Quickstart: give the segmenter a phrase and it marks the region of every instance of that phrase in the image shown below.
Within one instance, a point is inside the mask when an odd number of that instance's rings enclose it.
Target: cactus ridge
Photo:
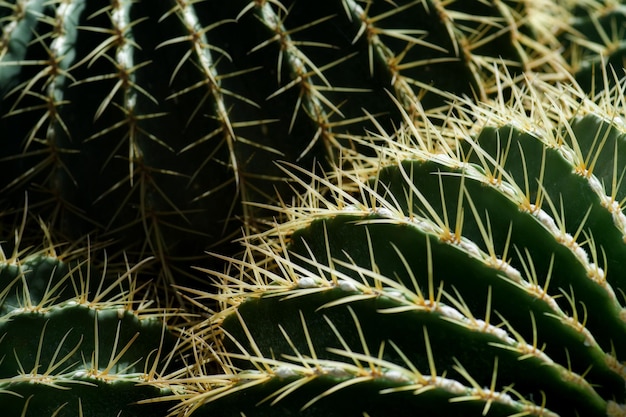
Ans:
[[[106,274],[90,264],[90,257],[80,250],[65,251],[54,245],[49,245],[40,250],[29,249],[27,255],[4,256],[0,264],[0,279],[3,284],[0,293],[0,348],[0,401],[8,415],[33,416],[86,416],[129,415],[140,416],[144,411],[164,415],[168,407],[166,403],[154,403],[140,408],[138,401],[159,397],[171,392],[171,385],[160,385],[156,382],[175,358],[175,331],[166,324],[168,312],[162,309],[153,309],[143,296],[132,271],[106,281],[113,282],[107,288],[98,273]]]
[[[626,327],[624,267],[626,234],[623,142],[626,137],[623,68],[624,8],[619,0],[338,0],[323,3],[300,0],[109,0],[0,0],[0,132],[5,139],[0,157],[0,231],[16,237],[0,246],[0,401],[11,414],[23,416],[251,416],[308,415],[369,417],[397,415],[536,416],[626,416]]]
[[[179,409],[207,415],[248,393],[259,401],[243,412],[249,416],[293,412],[331,412],[326,404],[358,396],[369,400],[350,402],[342,415],[384,415],[378,404],[392,405],[391,393],[410,392],[413,406],[453,414],[622,416],[626,397],[623,357],[626,329],[621,268],[623,237],[620,152],[624,133],[619,95],[589,100],[583,91],[566,86],[532,83],[513,92],[526,97],[526,112],[501,98],[485,104],[458,103],[459,118],[438,129],[440,149],[434,153],[427,135],[436,130],[430,125],[408,125],[391,136],[382,131],[371,139],[379,154],[350,159],[351,168],[298,180],[307,190],[293,206],[278,209],[289,219],[267,232],[245,241],[247,257],[232,261],[231,271],[214,275],[223,282],[221,294],[200,296],[221,302],[220,312],[190,332],[190,340],[214,338],[218,362],[233,379],[221,380],[220,390],[208,389],[182,403]],[[369,385],[390,374],[404,377],[374,391]],[[459,391],[441,401],[424,393],[439,394],[441,384]],[[205,375],[207,385],[218,378]],[[335,384],[323,385],[332,376]]]
[[[284,196],[290,189],[282,184],[287,178],[272,162],[278,158],[304,166],[338,160],[341,154],[356,152],[358,140],[376,117],[388,128],[402,121],[402,110],[411,118],[421,118],[425,112],[448,108],[447,93],[484,99],[520,80],[523,72],[544,79],[561,78],[566,63],[556,53],[559,40],[543,28],[560,25],[563,9],[549,1],[526,2],[438,1],[366,2],[350,0],[334,1],[322,8],[305,1],[172,1],[158,2],[119,0],[104,4],[88,0],[15,1],[1,3],[2,39],[0,46],[0,130],[12,139],[0,157],[7,175],[0,183],[3,199],[3,223],[11,225],[21,216],[24,192],[29,192],[29,211],[47,220],[51,231],[63,241],[89,236],[99,242],[110,242],[109,263],[116,258],[124,269],[122,252],[136,260],[154,256],[153,268],[167,287],[185,275],[197,278],[188,261],[204,262],[204,251],[214,247],[227,254],[230,241],[244,229],[249,232],[262,225],[260,206],[276,200],[276,187]],[[514,76],[507,81],[499,75],[506,66]]]
[[[570,63],[572,72],[575,76],[578,83],[588,91],[598,91],[607,85],[603,79],[603,68],[612,68],[614,72],[624,67],[624,53],[626,49],[623,38],[626,21],[626,9],[620,1],[592,1],[575,5],[568,30],[563,32],[561,36],[562,42],[566,48],[567,59]],[[610,83],[614,85],[614,80],[609,78]]]

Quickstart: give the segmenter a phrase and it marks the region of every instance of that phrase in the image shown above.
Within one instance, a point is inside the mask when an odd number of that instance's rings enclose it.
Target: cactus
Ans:
[[[175,356],[176,336],[165,324],[168,312],[151,308],[148,301],[137,297],[139,289],[131,271],[114,279],[110,287],[103,286],[102,271],[96,271],[82,255],[82,250],[66,252],[51,245],[42,250],[29,250],[27,255],[16,253],[9,257],[4,256],[0,268],[0,399],[5,414],[13,416],[122,416],[165,415],[168,407],[167,402],[139,404],[142,400],[155,398],[173,392],[170,386],[155,383]]]
[[[593,1],[570,1],[564,2],[571,11],[568,28],[560,36],[567,60],[571,66],[570,71],[574,74],[577,81],[585,90],[598,92],[608,83],[615,84],[615,80],[622,77],[625,60],[626,45],[624,41],[624,32],[626,28],[626,9],[620,0]],[[609,71],[609,78],[603,79],[603,68],[611,68],[614,74]]]
[[[443,127],[409,125],[392,136],[380,131],[374,144],[386,136],[387,146],[376,145],[378,156],[351,161],[352,169],[299,181],[309,190],[282,211],[291,219],[246,242],[247,257],[233,259],[230,272],[213,274],[223,282],[220,295],[200,295],[221,302],[221,312],[197,326],[189,340],[213,338],[216,348],[209,354],[223,366],[225,376],[203,375],[207,387],[178,406],[182,416],[192,410],[198,416],[219,414],[226,416],[312,415],[351,416],[413,415],[418,408],[427,415],[506,416],[622,416],[626,409],[624,271],[626,224],[623,212],[625,127],[622,89],[596,103],[571,86],[533,84],[514,91],[515,100],[478,104],[459,103],[460,116]],[[434,140],[441,146],[433,153]]]
[[[557,41],[545,27],[556,26],[559,6],[548,0],[526,5],[517,1],[423,1],[383,2],[336,1],[323,4],[301,1],[155,1],[18,0],[1,2],[2,40],[0,44],[0,129],[4,139],[0,160],[4,169],[0,186],[3,229],[10,232],[21,215],[25,191],[33,218],[44,218],[53,234],[64,241],[90,236],[92,241],[117,243],[108,249],[110,265],[122,251],[134,262],[152,256],[164,284],[180,281],[181,275],[194,275],[188,264],[200,265],[207,249],[228,253],[227,243],[243,228],[253,232],[261,223],[261,214],[248,202],[272,203],[285,175],[272,162],[280,158],[310,168],[314,161],[334,160],[355,146],[351,137],[363,136],[373,114],[383,123],[391,116],[396,124],[402,119],[393,101],[401,103],[414,118],[426,109],[447,106],[444,92],[485,98],[496,91],[497,67],[504,63],[511,72],[558,78],[562,62],[556,53]]]
[[[322,415],[326,416],[439,415],[621,416],[626,414],[624,294],[623,267],[626,218],[623,214],[623,87],[604,65],[621,63],[621,5],[610,1],[495,0],[309,1],[130,0],[0,0],[0,131],[5,139],[0,157],[0,234],[21,230],[0,267],[0,402],[16,415],[212,415],[227,416]],[[219,288],[182,289],[174,305],[170,285],[207,271]],[[67,240],[76,251],[59,254],[56,245],[38,251],[42,223],[47,240]],[[167,287],[166,299],[136,275],[159,273],[158,290]],[[267,231],[266,210],[278,201],[280,221]],[[243,256],[233,258],[230,243],[244,229]],[[309,171],[315,160],[334,172],[317,175]],[[184,311],[202,306],[205,299],[211,303],[200,317]],[[582,89],[557,82],[575,79]],[[89,244],[106,251],[83,251]],[[226,261],[226,272],[212,267]],[[585,98],[590,90],[599,102]]]

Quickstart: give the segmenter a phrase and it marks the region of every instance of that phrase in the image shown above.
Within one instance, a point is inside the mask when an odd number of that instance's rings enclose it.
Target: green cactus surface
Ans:
[[[0,128],[4,140],[0,156],[3,172],[0,185],[3,228],[9,233],[21,217],[26,193],[32,218],[44,218],[53,234],[65,241],[89,236],[100,242],[109,242],[109,259],[119,259],[122,251],[134,261],[153,256],[157,271],[168,285],[182,275],[194,275],[188,263],[201,264],[206,249],[227,253],[227,243],[244,229],[253,230],[263,223],[251,202],[266,203],[276,200],[276,188],[286,195],[285,178],[273,161],[287,160],[308,168],[354,150],[354,137],[363,136],[373,114],[389,127],[402,121],[397,104],[415,118],[428,109],[448,107],[446,94],[474,96],[485,99],[500,89],[498,67],[520,77],[524,73],[558,79],[563,61],[556,52],[559,41],[544,28],[558,26],[559,6],[549,0],[527,3],[516,1],[331,1],[320,4],[304,1],[173,1],[14,0],[0,2],[2,37],[0,44]]]
[[[615,0],[0,0],[0,409],[10,417],[326,417],[449,416],[626,417],[626,155],[625,6]]]
[[[599,92],[607,83],[614,84],[616,80],[622,78],[626,60],[626,44],[624,40],[624,34],[626,30],[626,7],[618,0],[593,0],[580,2],[576,1],[566,1],[572,13],[568,29],[562,32],[560,37],[564,45],[564,51],[577,81],[585,90]],[[602,68],[610,68],[608,79],[602,79],[606,75]]]
[[[375,157],[352,161],[352,169],[302,182],[308,190],[297,204],[282,211],[292,219],[247,243],[248,257],[233,261],[231,272],[217,275],[224,281],[222,293],[213,297],[223,304],[223,311],[198,327],[200,335],[212,335],[220,349],[217,356],[230,378],[221,389],[204,391],[179,407],[209,416],[238,403],[231,416],[305,415],[369,416],[414,415],[416,408],[428,415],[507,416],[623,416],[626,410],[626,330],[624,266],[625,243],[623,157],[626,135],[621,101],[593,102],[571,87],[531,86],[515,91],[532,98],[532,114],[510,102],[490,102],[485,105],[459,104],[471,107],[462,117],[437,130],[432,125],[398,131]],[[427,136],[438,130],[438,143],[456,143],[432,153]]]
[[[0,370],[0,402],[6,416],[56,416],[126,416],[165,415],[168,407],[167,403],[138,404],[138,402],[171,393],[171,388],[154,383],[172,359],[177,338],[165,324],[166,312],[151,311],[146,300],[134,300],[132,270],[125,276],[119,276],[109,288],[102,287],[103,278],[89,268],[88,259],[81,261],[73,255],[65,261],[51,250],[34,253],[22,258],[6,258],[0,265]]]

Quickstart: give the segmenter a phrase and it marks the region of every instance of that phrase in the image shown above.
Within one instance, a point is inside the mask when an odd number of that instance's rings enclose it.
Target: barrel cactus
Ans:
[[[111,286],[104,286],[102,274],[107,272],[93,269],[82,248],[72,254],[52,245],[40,250],[29,250],[27,254],[14,253],[3,257],[0,266],[0,401],[5,415],[25,417],[120,416],[166,415],[168,406],[167,402],[144,404],[139,402],[172,393],[170,386],[155,383],[175,360],[176,337],[166,324],[169,312],[156,309],[139,296],[133,270],[109,280]]]
[[[621,55],[621,5],[613,1],[431,0],[400,1],[210,0],[0,0],[0,131],[4,139],[0,159],[0,232],[7,238],[18,228],[18,245],[6,244],[0,272],[0,402],[17,415],[273,416],[278,415],[369,416],[451,415],[626,416],[625,325],[623,267],[626,222],[623,191],[624,90],[618,81]],[[89,260],[79,262],[72,251],[60,256],[55,245],[38,252],[42,225],[48,240],[66,240]],[[183,276],[197,277],[197,271],[208,272],[216,286],[182,289]],[[229,244],[244,229],[243,254],[234,258]],[[161,293],[135,275],[156,272]],[[261,212],[281,203],[275,226]],[[317,175],[309,171],[315,162],[330,171]],[[558,83],[577,79],[586,91]],[[209,300],[205,315],[195,314]]]
[[[1,41],[0,46],[0,130],[4,139],[0,159],[4,171],[0,183],[3,231],[10,232],[21,215],[25,193],[33,219],[44,218],[53,234],[68,241],[89,235],[92,241],[109,242],[109,264],[123,252],[135,261],[153,256],[162,282],[169,285],[194,272],[189,266],[203,263],[205,249],[228,253],[227,245],[242,229],[253,230],[261,223],[257,205],[275,201],[275,188],[283,188],[284,176],[272,161],[287,160],[308,168],[355,149],[354,137],[363,136],[372,115],[398,123],[401,119],[394,100],[414,117],[428,109],[448,106],[444,92],[486,98],[497,90],[498,68],[506,66],[512,74],[532,73],[550,79],[559,78],[561,63],[556,32],[560,7],[553,1],[438,1],[365,2],[348,0],[319,3],[303,1],[174,1],[13,0],[0,2]]]
[[[222,311],[196,327],[189,340],[199,346],[211,339],[218,348],[204,350],[225,369],[223,376],[202,375],[206,385],[179,405],[181,415],[194,410],[194,415],[253,416],[292,415],[357,416],[422,415],[507,416],[623,416],[626,411],[626,329],[624,263],[626,256],[626,218],[623,213],[626,132],[622,89],[597,104],[570,86],[554,87],[535,83],[517,91],[513,102],[461,103],[471,109],[444,127],[410,125],[392,135],[382,132],[371,137],[379,154],[350,163],[351,169],[338,170],[336,175],[314,176],[300,182],[309,190],[282,211],[291,219],[246,242],[247,257],[232,260],[230,272],[215,274],[223,282],[221,294],[197,296],[221,301]],[[437,151],[431,151],[434,139],[440,144]]]

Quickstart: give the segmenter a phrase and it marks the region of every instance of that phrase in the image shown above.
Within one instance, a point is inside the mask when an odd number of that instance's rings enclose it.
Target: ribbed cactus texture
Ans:
[[[0,264],[0,357],[0,403],[6,416],[68,416],[124,416],[165,415],[168,406],[165,402],[141,405],[136,402],[170,393],[170,389],[154,383],[172,359],[175,337],[165,323],[166,313],[152,310],[148,301],[136,297],[138,289],[132,271],[112,279],[112,287],[103,287],[102,271],[92,270],[87,258],[81,259],[74,255],[58,254],[51,248],[21,258],[5,257]]]
[[[618,0],[231,0],[0,0],[0,407],[15,416],[335,416],[340,417],[427,416],[626,416],[626,281],[626,241],[624,143],[624,7]]]
[[[516,91],[531,98],[533,112],[514,104],[494,101],[489,106],[466,103],[470,110],[438,131],[437,142],[458,145],[430,152],[433,126],[413,127],[398,132],[374,158],[351,162],[354,170],[337,171],[338,177],[312,178],[314,184],[295,206],[285,210],[292,219],[248,244],[249,257],[233,263],[233,272],[221,275],[225,289],[215,298],[223,303],[224,311],[200,328],[221,346],[218,357],[232,380],[222,382],[225,390],[209,389],[188,404],[202,415],[267,416],[272,415],[410,416],[423,409],[424,415],[555,416],[624,416],[626,398],[624,280],[626,220],[623,214],[625,129],[622,94],[603,104],[594,104],[569,87],[536,86]]]
[[[363,136],[373,114],[390,127],[389,118],[401,122],[396,102],[414,118],[427,109],[448,106],[442,92],[486,98],[496,91],[497,69],[506,66],[513,75],[525,73],[558,78],[561,61],[556,38],[545,30],[559,25],[559,7],[551,2],[485,1],[437,1],[365,2],[350,0],[319,3],[303,1],[158,1],[18,0],[1,2],[2,40],[0,44],[0,129],[3,141],[0,157],[3,173],[0,183],[4,230],[14,227],[12,212],[20,219],[26,193],[32,218],[43,217],[54,234],[70,240],[90,234],[90,238],[117,244],[109,249],[110,260],[122,251],[136,260],[152,255],[158,263],[156,269],[168,285],[182,274],[192,274],[189,262],[200,263],[206,249],[227,252],[227,243],[243,229],[259,226],[259,211],[245,202],[267,203],[276,200],[276,188],[288,191],[274,160],[294,161],[309,169],[354,148],[353,136]]]

